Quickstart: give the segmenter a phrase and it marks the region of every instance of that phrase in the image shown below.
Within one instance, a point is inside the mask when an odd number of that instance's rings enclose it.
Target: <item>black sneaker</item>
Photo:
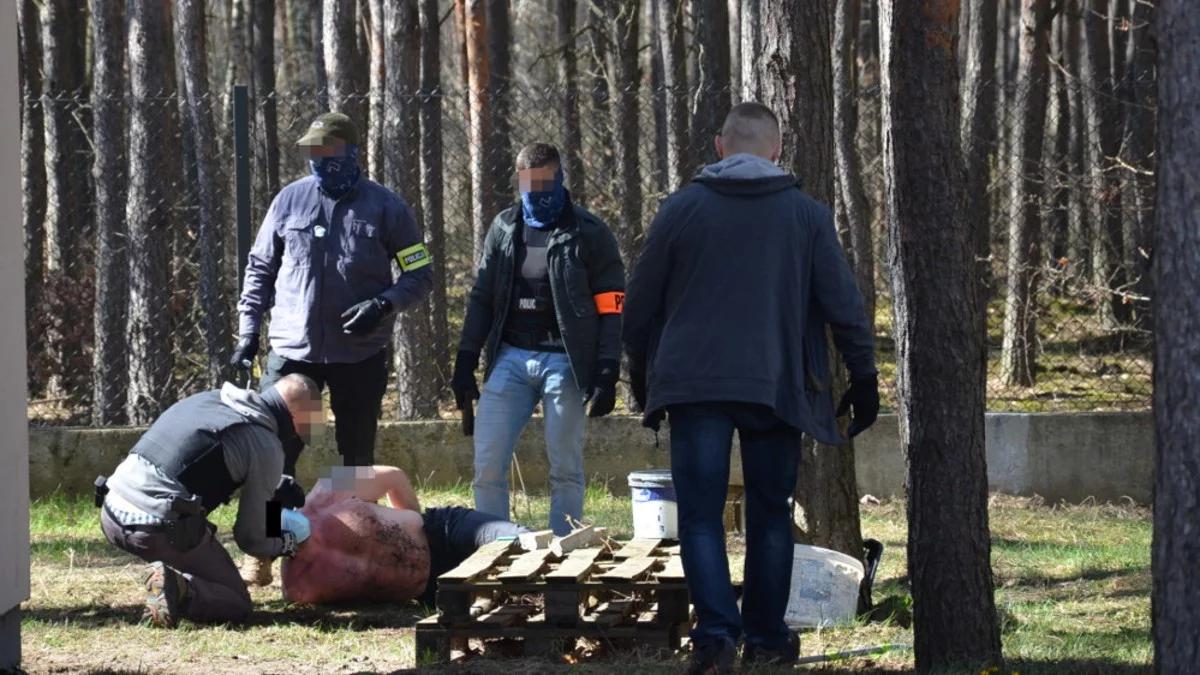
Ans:
[[[742,657],[742,664],[746,666],[786,666],[795,664],[799,657],[799,636],[792,632],[786,645],[774,649],[758,648],[748,642],[744,647]]]
[[[701,645],[693,645],[693,652],[686,671],[686,675],[724,675],[733,673],[733,665],[736,655],[736,644],[728,638],[721,638]]]
[[[148,566],[144,574],[144,580],[148,595],[142,620],[147,620],[153,625],[163,628],[172,628],[177,625],[190,592],[186,579],[174,570],[160,562],[155,562]]]

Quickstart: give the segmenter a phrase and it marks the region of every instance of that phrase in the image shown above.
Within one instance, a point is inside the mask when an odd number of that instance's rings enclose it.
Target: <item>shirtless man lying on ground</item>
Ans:
[[[311,536],[282,567],[283,596],[291,602],[313,604],[358,601],[402,602],[416,598],[432,605],[435,596],[437,576],[456,567],[482,545],[504,536],[514,536],[527,530],[500,517],[461,507],[437,507],[421,512],[416,494],[406,474],[396,466],[336,467],[333,476],[320,479],[308,495],[302,510],[311,523]],[[375,503],[386,496],[388,507]]]

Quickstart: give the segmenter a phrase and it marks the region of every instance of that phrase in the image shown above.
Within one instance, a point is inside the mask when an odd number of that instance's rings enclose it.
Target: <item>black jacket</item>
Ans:
[[[826,336],[827,325],[852,377],[875,374],[873,337],[860,292],[837,239],[830,210],[801,191],[796,178],[757,158],[737,155],[705,169],[695,180],[665,199],[649,230],[645,245],[631,276],[624,318],[624,342],[634,370],[641,366],[647,374],[646,423],[653,423],[669,405],[711,401],[747,402],[770,406],[783,421],[825,443],[843,443],[834,419]]]
[[[594,366],[601,360],[620,360],[621,314],[598,312],[596,296],[615,292],[623,299],[625,287],[625,274],[616,239],[606,224],[586,210],[567,201],[567,209],[549,238],[547,252],[551,289],[559,327],[577,385],[585,392],[591,389]],[[490,375],[512,299],[518,243],[524,229],[521,206],[517,204],[503,211],[495,217],[487,233],[475,283],[470,293],[459,350],[486,355],[486,376]]]

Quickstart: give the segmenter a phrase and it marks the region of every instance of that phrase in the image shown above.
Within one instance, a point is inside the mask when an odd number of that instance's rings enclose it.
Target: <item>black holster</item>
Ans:
[[[202,542],[210,526],[206,519],[206,513],[197,497],[187,498],[176,497],[172,501],[172,509],[179,517],[175,520],[166,521],[165,530],[169,544],[179,552],[184,553],[192,550]]]
[[[94,503],[95,507],[99,508],[103,506],[105,498],[109,491],[109,489],[106,484],[107,480],[107,476],[99,475],[94,482]]]

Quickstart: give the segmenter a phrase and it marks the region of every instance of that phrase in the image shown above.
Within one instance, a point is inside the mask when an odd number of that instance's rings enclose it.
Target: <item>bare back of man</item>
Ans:
[[[430,551],[417,498],[406,475],[395,466],[358,467],[365,476],[345,480],[348,486],[323,477],[307,497],[303,512],[311,522],[311,536],[282,567],[284,597],[293,603],[334,603],[361,600],[401,602],[418,597],[426,587],[430,572]],[[388,507],[375,501],[387,497]]]

